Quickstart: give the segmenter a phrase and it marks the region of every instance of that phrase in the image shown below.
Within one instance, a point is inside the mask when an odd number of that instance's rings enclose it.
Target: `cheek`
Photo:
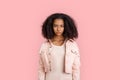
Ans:
[[[56,28],[54,26],[53,30],[56,31]]]
[[[64,27],[62,30],[64,31]]]

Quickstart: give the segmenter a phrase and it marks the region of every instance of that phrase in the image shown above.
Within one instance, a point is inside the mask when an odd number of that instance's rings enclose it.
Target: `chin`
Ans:
[[[62,34],[56,34],[56,36],[62,36]]]

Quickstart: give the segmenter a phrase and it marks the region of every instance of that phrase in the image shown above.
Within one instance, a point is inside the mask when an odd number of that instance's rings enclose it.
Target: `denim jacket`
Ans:
[[[65,61],[64,59],[65,67],[64,66],[65,70],[64,68],[65,71],[63,72],[67,73],[71,73],[73,78],[73,80],[80,80],[80,65],[81,67],[80,58],[79,49],[77,44],[74,40],[70,39],[68,40],[66,40],[65,45]],[[45,80],[45,73],[49,72],[50,70],[51,72],[51,63],[50,65],[51,61],[51,55],[50,53],[52,49],[53,48],[49,39],[48,40],[48,41],[43,42],[40,48],[39,53],[40,57],[39,58],[39,68],[38,72],[39,80]]]

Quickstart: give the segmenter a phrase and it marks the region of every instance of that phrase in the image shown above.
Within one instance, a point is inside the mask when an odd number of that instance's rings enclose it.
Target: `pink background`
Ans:
[[[79,45],[81,57],[81,80],[120,80],[120,4],[119,0],[3,0],[1,1],[0,2],[0,80],[37,80],[38,78],[37,72],[38,66],[38,52],[40,45],[44,39],[41,35],[41,29],[40,27],[46,17],[51,14],[55,12],[63,12],[72,16],[75,20],[76,21],[79,33],[79,37],[77,41]]]

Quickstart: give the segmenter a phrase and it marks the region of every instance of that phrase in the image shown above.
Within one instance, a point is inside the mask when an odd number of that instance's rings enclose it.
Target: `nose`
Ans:
[[[58,25],[57,30],[60,31],[61,29],[60,25],[59,27]]]

